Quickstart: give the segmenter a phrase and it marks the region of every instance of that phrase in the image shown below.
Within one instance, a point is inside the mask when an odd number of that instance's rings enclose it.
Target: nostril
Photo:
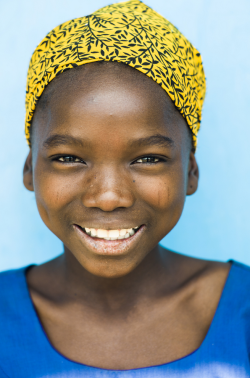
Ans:
[[[120,190],[114,191],[109,190],[104,192],[94,191],[96,192],[87,191],[84,195],[82,201],[85,207],[93,207],[101,209],[103,211],[113,211],[118,208],[127,208],[132,206],[134,202],[134,198],[129,191],[125,191],[121,192]]]

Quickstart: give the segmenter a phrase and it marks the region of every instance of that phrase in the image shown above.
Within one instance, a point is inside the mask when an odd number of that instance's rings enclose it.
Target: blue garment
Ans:
[[[0,273],[0,378],[77,378],[81,377],[92,378],[159,378],[163,377],[174,378],[237,378],[250,377],[249,353],[250,349],[250,268],[238,263],[233,262],[218,306],[213,320],[207,335],[201,346],[195,351],[189,355],[173,362],[157,366],[123,371],[101,369],[80,364],[69,360],[56,351],[49,342],[43,330],[30,298],[25,276],[26,268]]]

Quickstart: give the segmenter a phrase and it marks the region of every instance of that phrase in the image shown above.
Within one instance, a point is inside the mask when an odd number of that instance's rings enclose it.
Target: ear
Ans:
[[[34,191],[33,182],[33,178],[32,161],[32,153],[30,148],[30,151],[25,162],[24,168],[23,171],[23,182],[26,189],[30,191]]]
[[[187,191],[186,193],[187,195],[191,195],[195,193],[198,187],[199,174],[199,170],[197,162],[195,156],[193,152],[190,152],[189,160],[188,175]]]

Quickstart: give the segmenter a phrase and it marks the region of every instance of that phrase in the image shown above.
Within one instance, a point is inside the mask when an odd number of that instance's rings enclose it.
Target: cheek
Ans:
[[[171,175],[167,174],[163,176],[151,178],[147,181],[142,180],[138,185],[139,187],[140,197],[153,208],[158,211],[163,212],[171,210],[176,210],[178,213],[182,211],[185,199],[185,180],[183,174],[178,175]]]
[[[59,216],[60,220],[60,212],[64,210],[74,198],[72,180],[67,179],[50,173],[44,170],[42,174],[37,174],[34,171],[34,186],[37,205],[39,213],[42,219],[46,225],[50,228],[50,222],[55,216],[55,218]]]

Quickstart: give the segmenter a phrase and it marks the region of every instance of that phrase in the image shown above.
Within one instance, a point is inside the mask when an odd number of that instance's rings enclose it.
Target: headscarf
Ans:
[[[139,0],[131,0],[126,2],[113,4],[102,8],[90,15],[71,20],[60,25],[47,34],[35,50],[31,58],[27,76],[26,103],[25,132],[27,140],[30,146],[30,128],[36,105],[46,86],[58,75],[64,71],[84,64],[99,61],[112,61],[124,63],[140,71],[158,83],[167,93],[185,119],[192,133],[194,149],[197,144],[197,134],[200,127],[202,108],[206,88],[205,77],[200,54],[192,44],[170,22]]]

